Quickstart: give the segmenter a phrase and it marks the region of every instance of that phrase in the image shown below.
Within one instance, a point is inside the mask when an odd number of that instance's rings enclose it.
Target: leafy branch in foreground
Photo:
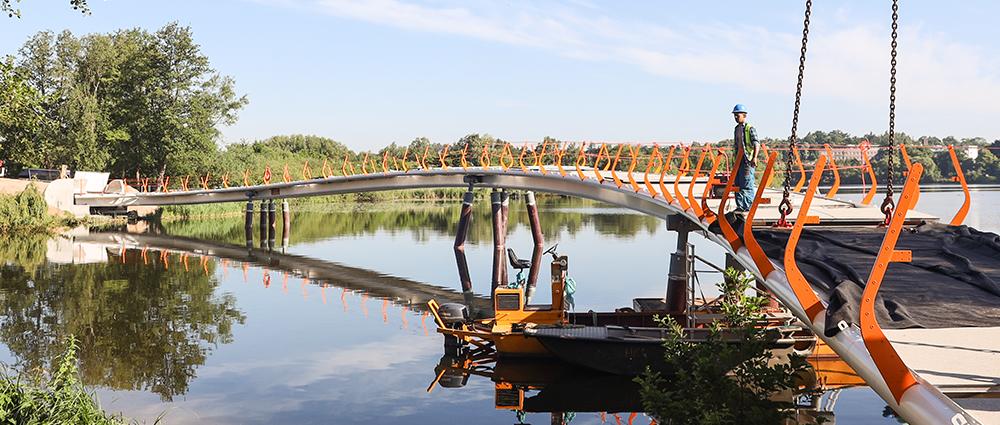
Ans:
[[[67,348],[62,357],[58,360],[47,381],[39,377],[28,378],[26,383],[20,378],[6,373],[0,376],[0,422],[12,424],[126,424],[126,420],[120,416],[106,414],[79,381],[76,354],[78,348],[74,337],[70,336],[67,340]]]
[[[777,361],[769,348],[775,337],[760,326],[764,318],[762,309],[768,301],[763,297],[746,295],[753,281],[751,275],[731,269],[726,269],[724,282],[718,285],[722,294],[721,309],[724,320],[714,322],[710,327],[711,331],[706,341],[694,342],[685,339],[682,327],[669,316],[658,320],[671,331],[664,344],[666,361],[670,375],[649,371],[637,379],[644,408],[662,424],[681,425],[733,424],[780,424],[788,415],[789,402],[776,400],[776,394],[797,388],[797,375],[806,370],[807,364],[802,358],[790,354],[789,361]]]
[[[20,9],[14,6],[14,3],[20,3],[21,0],[0,0],[0,12],[7,13],[9,18],[17,17],[21,17]],[[89,5],[87,4],[87,0],[70,0],[69,2],[73,9],[79,11],[85,15],[89,15],[90,13]]]

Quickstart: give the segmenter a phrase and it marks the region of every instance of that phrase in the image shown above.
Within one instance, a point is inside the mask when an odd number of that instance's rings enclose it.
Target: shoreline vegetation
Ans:
[[[131,422],[119,414],[109,414],[104,411],[97,400],[95,395],[88,392],[81,382],[77,356],[78,347],[75,339],[71,336],[66,339],[66,348],[62,355],[54,361],[49,372],[12,374],[6,366],[0,372],[0,416],[4,423],[21,424],[64,424],[123,425]]]

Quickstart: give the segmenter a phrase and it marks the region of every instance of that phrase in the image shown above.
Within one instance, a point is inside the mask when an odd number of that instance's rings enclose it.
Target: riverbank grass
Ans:
[[[76,355],[77,347],[75,338],[69,337],[66,352],[58,359],[47,380],[40,376],[20,376],[4,371],[0,377],[0,424],[80,424],[84,425],[125,424],[130,422],[119,415],[110,415],[104,412],[92,395],[87,392],[79,380]]]

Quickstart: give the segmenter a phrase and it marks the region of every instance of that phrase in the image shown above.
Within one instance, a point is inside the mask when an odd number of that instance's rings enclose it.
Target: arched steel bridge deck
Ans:
[[[858,325],[852,325],[832,337],[824,336],[825,316],[816,312],[824,309],[810,288],[804,294],[801,284],[790,284],[785,265],[766,259],[754,258],[736,235],[721,235],[708,230],[714,218],[705,212],[719,210],[720,199],[710,199],[711,186],[721,182],[660,175],[652,180],[648,174],[594,171],[595,178],[591,178],[579,168],[573,173],[551,166],[529,168],[491,167],[429,168],[407,171],[389,171],[250,186],[157,193],[77,194],[75,204],[103,207],[150,205],[154,206],[246,201],[409,189],[456,187],[498,188],[544,192],[591,199],[662,218],[678,215],[695,224],[705,237],[721,246],[746,268],[752,271],[781,302],[828,344],[898,413],[914,424],[969,424],[981,423],[935,387],[907,369],[902,372],[916,381],[900,383],[877,366],[887,361],[883,353],[871,354]],[[844,223],[873,225],[884,218],[878,208],[818,197],[812,199],[824,167],[818,163],[811,184],[805,195],[795,194],[792,200],[798,212],[803,203],[811,215],[818,215],[824,225]],[[777,217],[777,191],[763,189],[757,196],[759,207],[753,222],[773,222]],[[903,212],[898,225],[905,220],[934,220],[932,215]],[[775,154],[772,153],[764,180],[769,180]]]

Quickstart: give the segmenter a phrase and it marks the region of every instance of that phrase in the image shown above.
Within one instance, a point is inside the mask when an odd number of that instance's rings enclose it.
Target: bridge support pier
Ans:
[[[282,222],[283,226],[282,231],[282,240],[281,244],[283,252],[289,244],[291,227],[290,214],[290,208],[289,204],[287,200],[283,200],[281,204],[282,206]]]
[[[454,249],[459,276],[464,297],[467,305],[471,308],[474,295],[472,289],[472,284],[464,248],[472,216],[472,205],[474,201],[474,195],[471,184],[469,190],[464,194],[463,201],[461,208],[460,217],[456,232],[456,237],[454,245]]]
[[[268,201],[268,248],[273,249],[275,245],[276,235],[276,207],[275,203],[273,199]]]
[[[245,219],[245,234],[246,244],[247,248],[252,248],[253,244],[253,236],[252,232],[254,209],[254,205],[252,199],[247,202],[246,206]]]
[[[491,287],[491,300],[497,288],[507,284],[504,271],[506,267],[504,263],[505,251],[505,224],[503,220],[502,207],[503,192],[494,189],[491,193],[491,214],[493,229],[493,243],[494,247],[492,276]]]
[[[507,263],[506,241],[509,206],[509,197],[510,193],[505,190],[502,190],[501,195],[501,213],[503,236],[503,242],[504,248],[501,252],[501,269],[502,273],[501,280],[505,285],[509,282],[508,269],[506,265]]]
[[[267,201],[265,200],[260,201],[260,205],[259,224],[260,248],[265,249],[267,248],[268,230],[268,224]]]
[[[671,314],[686,314],[688,307],[688,290],[692,273],[693,265],[688,238],[690,231],[696,229],[697,226],[678,215],[670,215],[667,221],[667,228],[677,232],[677,251],[671,254],[665,298],[667,312]]]
[[[534,293],[540,268],[542,254],[544,250],[544,237],[540,225],[539,215],[533,191],[528,191],[525,196],[526,200],[526,207],[530,229],[534,246],[532,252],[531,263],[527,280],[525,287],[525,303],[526,305]]]

